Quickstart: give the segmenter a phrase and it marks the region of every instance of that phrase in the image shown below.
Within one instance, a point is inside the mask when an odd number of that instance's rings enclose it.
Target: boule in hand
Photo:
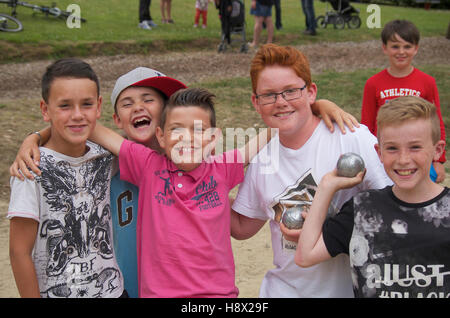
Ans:
[[[365,166],[364,162],[361,156],[355,153],[350,152],[343,154],[339,157],[337,164],[337,172],[338,176],[352,178],[356,176],[360,172],[364,170]]]

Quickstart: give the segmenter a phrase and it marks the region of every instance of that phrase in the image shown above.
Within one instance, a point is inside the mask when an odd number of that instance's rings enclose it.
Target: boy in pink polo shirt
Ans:
[[[156,135],[165,155],[160,154],[153,150],[125,139],[111,130],[99,125],[91,138],[115,154],[119,156],[121,178],[138,186],[140,190],[138,213],[138,267],[139,297],[237,297],[238,290],[235,284],[235,268],[230,238],[230,214],[229,191],[244,179],[244,166],[258,150],[254,149],[237,149],[215,156],[210,156],[216,135],[210,133],[215,127],[215,113],[212,100],[214,95],[203,89],[189,88],[173,93],[161,115],[160,127],[157,127]],[[268,141],[260,138],[258,148],[261,149]],[[255,144],[251,141],[247,145]]]

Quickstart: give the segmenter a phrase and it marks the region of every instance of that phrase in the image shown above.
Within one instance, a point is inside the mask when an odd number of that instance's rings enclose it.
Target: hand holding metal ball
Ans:
[[[338,160],[337,165],[337,172],[338,176],[352,178],[356,176],[357,174],[365,169],[365,165],[362,157],[355,153],[350,152],[341,155]]]
[[[304,211],[302,207],[297,205],[289,208],[284,211],[281,218],[282,223],[289,229],[301,229],[303,225],[304,221],[304,219],[301,214]]]

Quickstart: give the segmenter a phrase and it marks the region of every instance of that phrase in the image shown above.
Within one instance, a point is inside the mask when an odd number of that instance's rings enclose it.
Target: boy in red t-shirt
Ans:
[[[377,132],[376,121],[376,117],[380,107],[391,100],[401,96],[407,96],[409,95],[421,97],[435,105],[440,121],[441,139],[445,141],[445,129],[441,114],[439,98],[437,87],[433,77],[419,70],[412,65],[412,61],[414,57],[418,52],[420,36],[419,31],[412,22],[405,20],[393,20],[385,25],[381,34],[383,51],[385,55],[389,58],[389,67],[369,78],[365,84],[362,104],[361,123],[367,126],[375,136]],[[433,181],[440,182],[444,181],[445,177],[445,171],[444,164],[446,160],[444,151],[439,160],[433,162],[430,173]]]

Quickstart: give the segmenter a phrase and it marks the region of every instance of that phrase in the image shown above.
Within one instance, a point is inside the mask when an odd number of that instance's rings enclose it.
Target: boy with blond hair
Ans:
[[[381,108],[377,117],[378,133],[378,143],[375,147],[386,172],[395,184],[382,189],[360,192],[347,202],[336,216],[325,220],[326,213],[331,198],[336,191],[354,186],[364,179],[364,171],[353,178],[338,177],[335,169],[322,178],[299,238],[295,259],[298,266],[307,267],[322,262],[343,253],[350,254],[354,293],[358,297],[407,298],[448,297],[450,290],[450,255],[448,251],[450,240],[450,190],[430,180],[429,169],[431,162],[441,156],[446,143],[440,139],[439,122],[435,106],[419,97],[408,96],[396,99]],[[286,230],[286,235],[293,234]]]

